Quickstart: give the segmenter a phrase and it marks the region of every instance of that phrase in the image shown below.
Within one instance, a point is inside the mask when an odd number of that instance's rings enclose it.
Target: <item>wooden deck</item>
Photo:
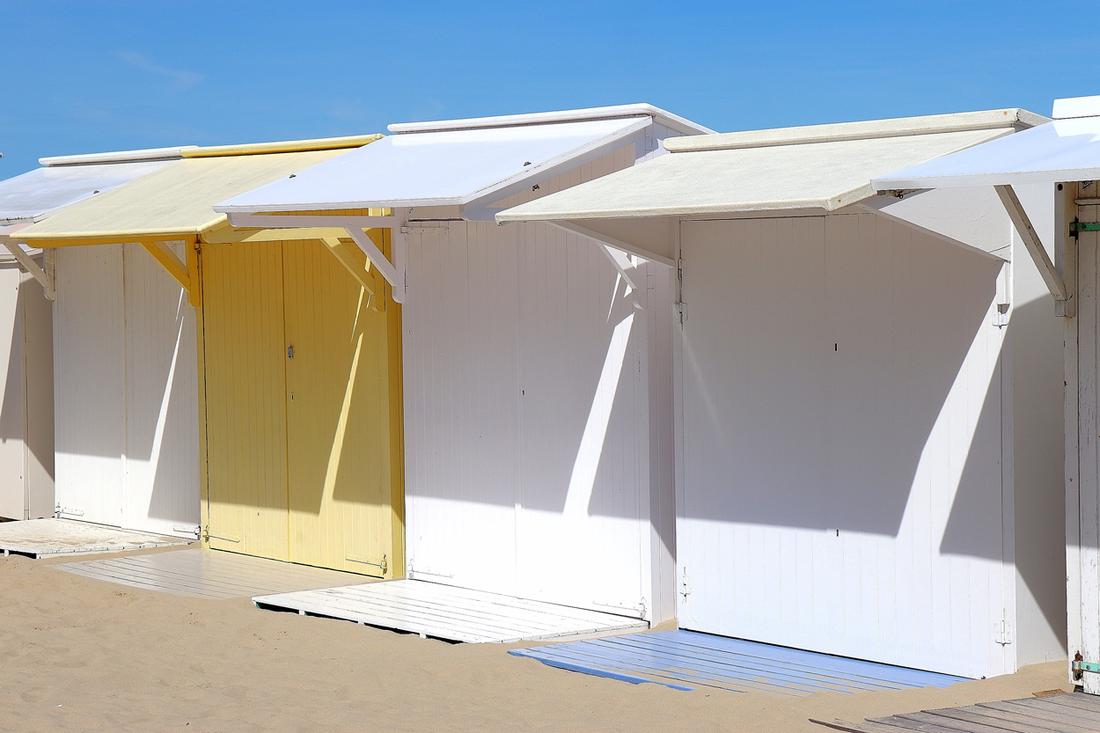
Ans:
[[[256,597],[252,599],[259,608],[348,620],[362,624],[456,642],[512,642],[647,627],[644,621],[604,613],[416,580],[395,580],[368,584]]]
[[[13,554],[22,555],[37,559],[50,556],[116,552],[154,547],[188,544],[188,540],[175,537],[132,531],[66,519],[36,519],[0,523],[0,553],[6,556]]]
[[[53,567],[59,570],[107,582],[138,588],[186,596],[219,599],[279,593],[347,584],[361,584],[365,578],[359,575],[202,548],[188,548],[182,550],[61,564]]]
[[[702,688],[735,692],[763,691],[772,693],[803,696],[821,692],[848,693],[927,687],[942,687],[961,682],[962,678],[901,667],[685,630],[677,630],[620,635],[510,650],[511,655],[535,659],[551,667],[637,684],[655,683],[679,690]]]
[[[938,709],[871,719],[858,723],[811,720],[827,728],[850,733],[902,733],[906,731],[920,731],[924,733],[1100,733],[1100,697],[1077,693],[984,703],[963,707]]]

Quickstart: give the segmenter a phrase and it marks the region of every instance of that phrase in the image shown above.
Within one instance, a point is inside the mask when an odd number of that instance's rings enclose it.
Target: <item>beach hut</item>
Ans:
[[[721,134],[667,140],[667,155],[501,212],[498,222],[562,222],[676,265],[677,281],[675,340],[678,620],[682,628],[977,678],[1011,672],[1021,665],[1061,657],[1061,559],[1049,552],[1061,539],[1061,401],[1034,398],[1059,394],[1062,366],[1053,351],[1061,338],[1043,282],[993,192],[877,196],[870,180],[887,171],[1015,133],[1045,120],[1020,109],[990,111]],[[1038,190],[1020,196],[1037,219],[1050,219],[1054,201]]]
[[[69,207],[19,232],[19,241],[54,252],[57,296],[55,314],[57,497],[61,517],[186,537],[202,536],[211,547],[315,564],[345,566],[292,548],[336,544],[358,527],[329,523],[325,500],[356,500],[362,462],[381,477],[388,469],[388,446],[378,453],[367,447],[343,460],[328,437],[345,404],[332,394],[351,379],[313,381],[314,370],[346,368],[358,341],[377,337],[381,298],[361,298],[371,273],[342,269],[349,260],[340,242],[309,241],[290,243],[267,242],[262,231],[227,234],[226,218],[210,209],[213,203],[375,139],[363,136],[328,140],[182,149],[179,158],[137,181]],[[369,435],[384,445],[389,437],[384,430]],[[337,311],[331,320],[324,319],[327,307]]]
[[[659,140],[707,129],[647,104],[570,111],[391,125],[382,140],[216,206],[243,227],[344,226],[361,241],[363,227],[383,227],[393,236],[393,259],[374,252],[370,260],[391,285],[394,299],[402,303],[407,580],[359,588],[316,612],[346,617],[358,607],[358,620],[454,639],[487,641],[550,633],[552,628],[526,629],[517,620],[533,605],[500,600],[505,596],[616,614],[636,622],[664,620],[673,614],[670,382],[670,269],[628,254],[592,246],[582,229],[539,224],[501,229],[491,221],[496,210],[603,175],[659,153]],[[483,624],[461,631],[462,622],[476,617]],[[413,597],[416,608],[391,609]]]
[[[0,518],[21,520],[48,517],[54,515],[54,439],[52,303],[54,292],[52,263],[39,251],[20,246],[13,241],[19,231],[65,207],[130,181],[163,165],[163,158],[177,153],[169,150],[137,151],[123,160],[110,160],[97,164],[77,165],[65,159],[49,159],[39,168],[0,182],[0,241],[6,254],[0,258],[0,376],[3,398],[0,408]]]
[[[1064,399],[1066,560],[1069,668],[1071,679],[1092,694],[1100,694],[1100,445],[1098,441],[1098,324],[1100,320],[1100,258],[1100,192],[1100,96],[1056,100],[1053,121],[1005,139],[993,141],[913,167],[884,174],[874,184],[881,190],[903,191],[933,189],[957,197],[975,190],[996,191],[1033,257],[1056,304],[1064,343],[1064,394],[1043,391],[1037,396],[1048,403]],[[1056,200],[1054,221],[1038,219],[1018,203],[1024,191],[1037,188]],[[1034,551],[1045,555],[1061,549],[1047,545]],[[1051,344],[1050,352],[1060,352],[1059,344]]]

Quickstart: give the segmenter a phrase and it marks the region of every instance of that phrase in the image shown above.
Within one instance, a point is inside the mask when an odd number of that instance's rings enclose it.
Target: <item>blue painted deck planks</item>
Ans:
[[[683,630],[622,635],[510,650],[511,655],[533,658],[549,666],[636,684],[655,683],[679,690],[690,690],[695,686],[721,689],[736,692],[763,691],[783,694],[806,695],[822,692],[848,693],[921,687],[944,687],[965,680],[959,677]]]

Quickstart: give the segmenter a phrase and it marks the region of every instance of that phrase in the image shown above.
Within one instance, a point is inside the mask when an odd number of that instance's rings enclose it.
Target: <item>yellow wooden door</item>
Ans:
[[[284,243],[283,273],[285,308],[289,522],[290,557],[292,561],[384,577],[402,574],[401,543],[400,392],[399,369],[399,322],[393,305],[386,302],[385,282],[376,272],[372,273],[375,295],[371,295],[320,242]]]
[[[279,245],[249,244],[245,245],[207,245],[202,248],[203,294],[203,338],[206,395],[205,403],[208,497],[207,529],[210,547],[279,559],[290,559],[287,528],[286,391],[284,329],[283,250]]]

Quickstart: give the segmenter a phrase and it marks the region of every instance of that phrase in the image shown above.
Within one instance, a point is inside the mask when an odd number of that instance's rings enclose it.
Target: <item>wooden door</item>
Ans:
[[[203,250],[204,321],[209,525],[209,547],[284,560],[290,559],[288,532],[286,384],[284,342],[283,249],[275,244],[204,246]]]
[[[373,296],[318,241],[284,243],[285,336],[286,340],[288,480],[290,554],[292,561],[390,578],[394,571],[394,493],[401,480],[391,447],[401,439],[391,419],[391,330],[388,326],[393,306],[386,303],[383,279],[375,271]]]

